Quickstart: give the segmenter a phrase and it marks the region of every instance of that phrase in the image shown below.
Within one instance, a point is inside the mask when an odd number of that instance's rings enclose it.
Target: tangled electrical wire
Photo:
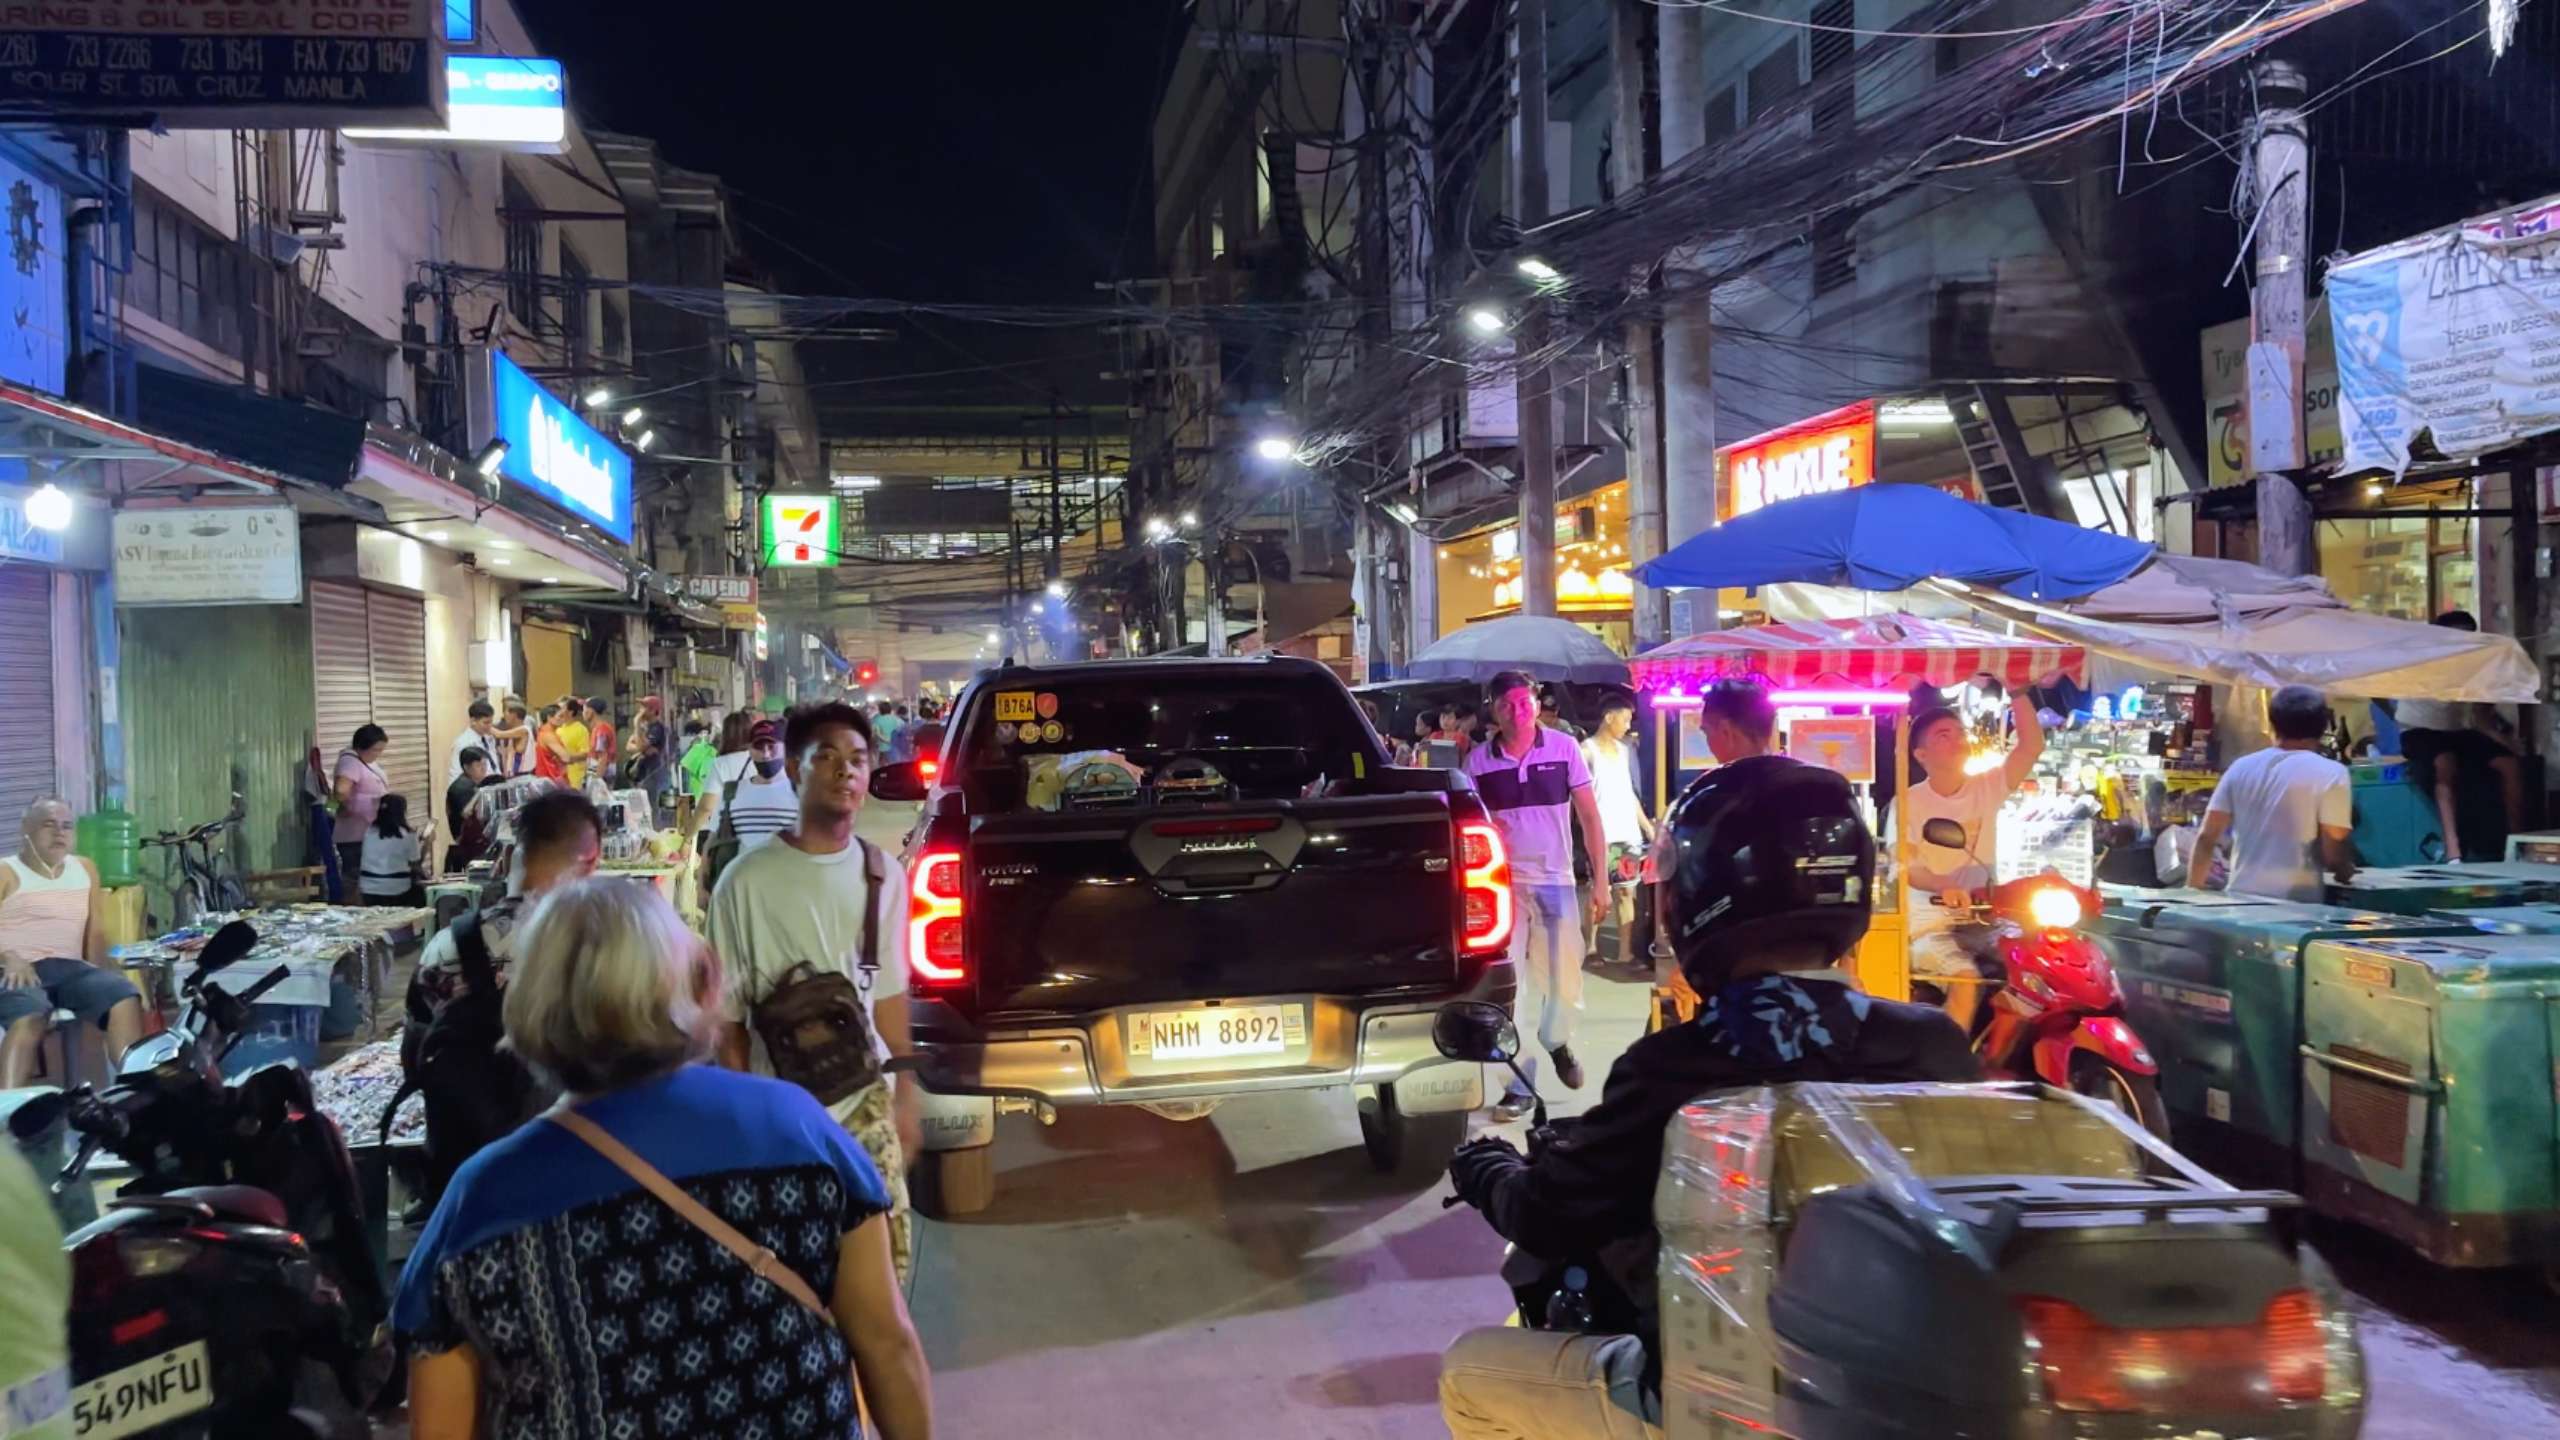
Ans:
[[[1835,68],[1735,133],[1696,151],[1608,203],[1534,230],[1523,241],[1552,275],[1535,298],[1555,322],[1544,345],[1508,355],[1437,314],[1407,332],[1308,418],[1305,451],[1318,460],[1348,458],[1410,426],[1414,395],[1459,373],[1478,384],[1564,363],[1632,320],[1654,319],[1802,249],[1817,226],[1846,224],[1929,183],[1961,183],[1968,173],[2051,149],[2148,108],[2261,51],[2271,42],[2362,0],[2204,0],[2200,3],[2098,1],[2043,25],[1992,28],[1995,0],[1939,0],[1857,49],[1855,62]],[[1995,36],[2006,41],[1949,70],[1936,39]]]

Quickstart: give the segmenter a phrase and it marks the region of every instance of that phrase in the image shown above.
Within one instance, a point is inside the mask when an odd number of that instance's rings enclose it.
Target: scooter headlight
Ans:
[[[2078,927],[2083,915],[2081,900],[2072,890],[2058,886],[2045,886],[2032,891],[2028,903],[2029,916],[2038,928],[2048,930],[2067,930]]]

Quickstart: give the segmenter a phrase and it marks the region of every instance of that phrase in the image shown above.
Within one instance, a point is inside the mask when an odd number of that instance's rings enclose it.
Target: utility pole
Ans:
[[[1063,414],[1059,398],[1051,397],[1046,457],[1048,473],[1048,544],[1043,567],[1043,581],[1060,581],[1065,534],[1061,498],[1062,430]]]
[[[1664,552],[1664,471],[1658,410],[1661,377],[1654,324],[1647,319],[1630,320],[1621,332],[1628,357],[1628,384],[1624,420],[1630,496],[1630,567],[1644,563]],[[1649,176],[1646,116],[1646,38],[1657,11],[1647,0],[1614,0],[1611,9],[1611,64],[1615,82],[1612,122],[1612,177],[1617,195],[1630,196]],[[1665,593],[1639,587],[1633,609],[1634,633],[1640,648],[1670,637]]]
[[[2259,563],[2281,573],[2299,575],[2315,571],[2310,505],[2295,477],[2305,463],[2303,414],[2306,290],[2308,140],[2301,104],[2308,94],[2305,75],[2288,61],[2264,60],[2252,73],[2259,107],[2250,160],[2255,190],[2251,339],[2246,358],[2249,467],[2255,479]]]
[[[1522,358],[1516,384],[1520,466],[1519,486],[1522,576],[1522,615],[1556,615],[1555,516],[1556,497],[1554,415],[1550,374],[1540,355],[1547,343],[1548,323],[1542,298],[1527,305],[1515,330],[1516,354]],[[1549,206],[1546,146],[1548,118],[1546,0],[1518,0],[1516,13],[1517,219],[1524,231],[1545,220]]]
[[[1672,293],[1662,323],[1664,548],[1673,548],[1717,523],[1720,509],[1715,461],[1717,440],[1709,279],[1675,254],[1666,281]],[[1705,146],[1707,60],[1704,9],[1683,6],[1664,10],[1659,18],[1662,163],[1666,170]],[[1717,596],[1693,591],[1670,597],[1670,632],[1683,635],[1716,627]]]

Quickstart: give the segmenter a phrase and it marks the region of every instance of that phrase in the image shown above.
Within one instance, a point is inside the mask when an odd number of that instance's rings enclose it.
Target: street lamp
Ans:
[[[1069,591],[1063,581],[1057,580],[1052,580],[1045,586],[1047,595],[1056,599],[1064,599]]]
[[[1464,313],[1464,318],[1468,325],[1479,334],[1487,336],[1498,335],[1508,329],[1508,323],[1500,311],[1490,306],[1479,305],[1470,307]]]
[[[493,477],[497,475],[501,463],[510,447],[508,441],[502,438],[492,438],[473,457],[472,466],[482,477]]]
[[[1263,436],[1254,442],[1255,453],[1264,460],[1278,462],[1293,458],[1296,448],[1293,442],[1287,437],[1275,434]]]
[[[1151,539],[1161,541],[1170,537],[1172,533],[1170,525],[1161,517],[1150,517],[1146,524],[1146,532]]]
[[[1180,519],[1184,528],[1197,528],[1200,519],[1194,511],[1185,511]]]
[[[622,413],[621,424],[626,427],[637,424],[644,416],[645,411],[643,406],[633,405]]]
[[[1515,266],[1521,275],[1542,285],[1554,283],[1562,278],[1560,271],[1537,256],[1522,257]]]
[[[649,451],[655,440],[655,432],[653,428],[644,431],[638,438],[635,443],[637,449],[643,452]]]
[[[47,482],[27,496],[22,508],[27,522],[36,529],[52,532],[64,532],[72,523],[74,507],[71,497],[55,483]]]
[[[583,398],[585,406],[592,409],[600,409],[611,403],[613,397],[610,388],[600,385],[589,390]]]

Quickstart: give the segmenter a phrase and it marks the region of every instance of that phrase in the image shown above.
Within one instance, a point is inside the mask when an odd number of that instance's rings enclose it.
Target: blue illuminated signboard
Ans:
[[[442,12],[417,0],[382,0],[353,4],[281,4],[274,0],[188,0],[162,5],[0,5],[0,112],[13,116],[147,116],[174,128],[233,128],[269,124],[316,127],[356,123],[431,124],[442,116],[444,82]]]
[[[474,143],[545,153],[566,151],[565,71],[560,61],[544,58],[457,54],[446,58],[448,117],[445,126],[432,128],[345,128],[347,137],[361,141],[442,144]]]
[[[490,353],[493,436],[508,443],[499,468],[504,479],[534,492],[626,544],[632,539],[632,459],[502,353]]]
[[[448,43],[454,45],[471,45],[477,41],[477,0],[445,0],[444,13],[444,35]]]

